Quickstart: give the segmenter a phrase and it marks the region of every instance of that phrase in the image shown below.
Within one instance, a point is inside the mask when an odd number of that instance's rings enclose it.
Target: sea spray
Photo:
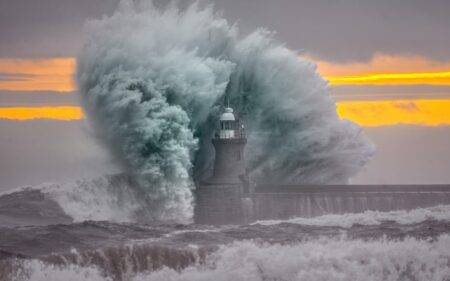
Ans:
[[[312,218],[307,218],[297,217],[285,220],[263,220],[251,223],[255,225],[258,224],[268,226],[288,223],[293,224],[317,226],[336,226],[344,228],[349,228],[355,225],[379,225],[384,222],[391,221],[400,224],[408,224],[421,223],[428,220],[443,221],[450,221],[450,205],[441,205],[427,208],[420,208],[409,210],[400,210],[385,212],[369,210],[359,213],[333,214],[329,214]]]
[[[353,280],[357,281],[370,280],[405,280],[418,281],[433,280],[437,281],[450,280],[450,256],[447,250],[450,245],[449,236],[444,235],[432,242],[413,239],[407,239],[400,241],[392,241],[384,239],[372,241],[320,239],[298,244],[286,245],[259,243],[252,241],[237,242],[222,247],[208,258],[205,264],[191,266],[180,271],[167,268],[148,274],[140,274],[133,280],[137,281],[152,280],[237,280],[297,280],[302,281]]]
[[[236,25],[232,25],[215,12],[212,6],[203,6],[195,3],[184,9],[177,8],[175,3],[159,10],[147,1],[122,1],[118,9],[112,16],[88,22],[85,28],[86,40],[77,62],[77,80],[83,106],[99,137],[108,147],[127,173],[133,177],[142,190],[152,217],[156,219],[187,220],[192,216],[192,190],[194,186],[193,175],[202,176],[211,166],[213,155],[210,140],[214,133],[218,115],[226,99],[244,121],[248,135],[247,156],[250,175],[257,182],[270,179],[278,183],[316,183],[321,184],[346,182],[366,163],[373,152],[373,147],[363,135],[360,128],[351,122],[340,120],[336,113],[335,104],[329,95],[327,82],[318,75],[314,64],[301,58],[272,38],[272,34],[262,29],[245,36],[240,36]]]

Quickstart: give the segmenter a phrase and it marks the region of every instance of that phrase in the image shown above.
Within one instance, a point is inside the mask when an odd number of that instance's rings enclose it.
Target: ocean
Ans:
[[[441,281],[450,280],[450,205],[387,212],[369,211],[361,213],[331,214],[309,218],[292,218],[285,220],[265,220],[243,225],[205,225],[145,220],[145,214],[130,211],[137,201],[131,189],[119,181],[104,177],[99,179],[78,181],[68,184],[44,184],[39,186],[22,188],[2,193],[0,199],[0,280],[22,281],[79,280],[306,280],[432,280]],[[121,185],[123,192],[116,192]]]

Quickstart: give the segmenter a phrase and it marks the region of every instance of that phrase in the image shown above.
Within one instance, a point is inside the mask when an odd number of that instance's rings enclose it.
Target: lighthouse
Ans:
[[[210,177],[200,182],[196,188],[196,203],[194,211],[194,219],[196,223],[204,223],[213,224],[226,222],[229,223],[237,223],[242,222],[243,217],[242,202],[243,194],[248,192],[249,181],[246,170],[244,151],[247,140],[243,123],[235,114],[232,108],[227,107],[220,116],[217,125],[216,131],[211,141],[214,147],[215,154],[213,171]]]
[[[239,120],[236,119],[232,108],[227,107],[224,112],[220,117],[219,122],[219,127],[212,141],[215,151],[215,156],[213,176],[209,180],[210,182],[228,184],[239,184],[246,180],[246,173],[244,153],[244,148],[247,141],[245,134],[243,123]]]

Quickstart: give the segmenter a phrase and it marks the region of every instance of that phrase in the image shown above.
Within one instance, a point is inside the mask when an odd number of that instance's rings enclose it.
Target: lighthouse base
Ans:
[[[196,188],[195,195],[196,201],[194,211],[194,219],[195,223],[204,224],[238,224],[245,223],[248,219],[245,214],[244,206],[242,202],[243,198],[243,186],[240,184],[227,184],[203,183]]]

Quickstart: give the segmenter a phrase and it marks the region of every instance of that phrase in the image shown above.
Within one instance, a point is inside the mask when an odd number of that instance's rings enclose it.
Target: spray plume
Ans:
[[[147,2],[122,1],[114,15],[89,22],[85,29],[85,44],[78,58],[77,77],[82,103],[100,138],[137,183],[150,207],[150,213],[156,219],[186,220],[192,216],[192,192],[195,176],[199,177],[211,167],[213,154],[210,142],[225,98],[245,122],[248,138],[246,154],[250,176],[257,182],[330,184],[347,182],[368,160],[374,149],[355,124],[338,118],[334,101],[329,97],[328,84],[316,72],[316,67],[312,62],[299,58],[297,54],[276,41],[270,32],[260,29],[246,36],[240,36],[236,25],[231,25],[210,6],[201,6],[197,2],[182,10],[173,5],[160,9]]]

